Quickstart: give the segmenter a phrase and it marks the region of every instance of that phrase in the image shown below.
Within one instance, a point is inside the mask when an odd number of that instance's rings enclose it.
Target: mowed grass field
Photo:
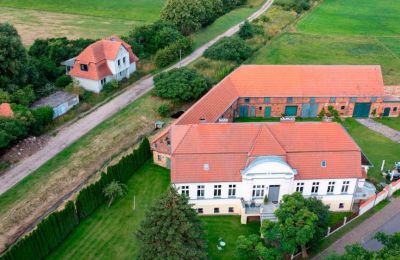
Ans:
[[[384,117],[386,118],[376,118],[375,120],[378,122],[388,126],[396,130],[400,131],[400,117],[394,118],[390,118]],[[400,162],[400,159],[399,160]]]
[[[148,162],[137,172],[133,176],[127,184],[128,188],[128,192],[126,196],[119,200],[109,208],[105,205],[101,207],[82,223],[78,227],[54,253],[50,255],[49,259],[135,259],[137,255],[138,245],[141,242],[135,236],[135,232],[138,230],[147,210],[166,190],[170,182],[170,178],[169,171],[165,169]],[[231,259],[235,258],[235,252],[236,240],[239,235],[248,235],[253,233],[258,234],[260,226],[258,222],[253,222],[246,225],[240,225],[240,216],[219,216],[215,217],[200,217],[204,225],[208,247],[209,255],[211,259]],[[216,249],[219,237],[223,238],[227,245],[224,251],[220,252]],[[136,209],[133,208],[134,196],[136,203]]]
[[[370,0],[324,0],[313,10],[298,21],[296,25],[291,28],[269,44],[261,49],[245,63],[268,64],[381,64],[383,71],[385,84],[400,84],[400,24],[399,20],[400,6],[400,1],[382,0],[378,1]]]

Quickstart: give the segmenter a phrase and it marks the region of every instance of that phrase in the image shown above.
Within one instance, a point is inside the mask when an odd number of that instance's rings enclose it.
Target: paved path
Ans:
[[[314,258],[315,259],[324,259],[328,256],[333,252],[340,254],[344,253],[344,246],[355,243],[360,243],[366,245],[369,249],[378,248],[379,244],[372,242],[371,238],[376,232],[381,231],[389,231],[388,235],[394,227],[390,225],[397,225],[397,230],[400,230],[400,198],[395,198],[397,199],[392,199],[391,203],[356,227],[351,231],[347,233],[341,238],[334,243]]]
[[[369,119],[356,119],[357,121],[370,129],[381,134],[390,139],[394,141],[400,143],[400,131],[398,131],[385,125],[375,121],[373,119],[367,118]]]
[[[57,135],[51,138],[45,147],[35,153],[30,157],[26,158],[2,175],[0,177],[0,195],[8,190],[24,178],[37,169],[65,148],[84,135],[99,124],[143,95],[152,89],[153,85],[153,76],[138,81],[131,85],[121,94],[81,119],[70,125],[66,126],[59,131]],[[227,36],[231,36],[239,30],[241,22],[196,50],[180,62],[164,70],[165,71],[182,66],[186,66],[201,56],[206,49],[221,38]],[[248,19],[252,20],[258,17],[266,11],[272,4],[274,0],[268,0],[263,6],[251,15]]]

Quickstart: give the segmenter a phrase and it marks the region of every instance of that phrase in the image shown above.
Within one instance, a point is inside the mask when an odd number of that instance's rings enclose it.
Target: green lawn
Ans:
[[[127,184],[128,188],[128,192],[126,196],[119,200],[109,208],[106,205],[102,206],[92,215],[81,223],[78,227],[57,250],[50,255],[49,259],[110,259],[117,256],[118,259],[134,259],[136,255],[138,247],[137,246],[140,241],[136,239],[134,235],[145,215],[146,211],[167,188],[170,182],[170,178],[169,171],[165,169],[148,162],[136,173],[132,177]],[[259,232],[260,222],[252,222],[246,225],[240,224],[240,216],[218,216],[216,217],[201,217],[206,233],[206,238],[208,241],[208,249],[211,259],[234,259],[236,239],[240,234],[247,235]],[[216,249],[217,242],[220,237],[225,241],[227,245],[224,251],[220,252]],[[136,197],[136,210],[133,209],[133,198]]]
[[[116,257],[119,259],[134,259],[137,252],[139,240],[134,235],[144,217],[147,210],[154,202],[158,198],[159,198],[169,185],[170,181],[169,171],[165,169],[148,162],[137,172],[133,176],[127,184],[128,188],[128,192],[126,196],[119,200],[109,208],[105,205],[96,210],[92,215],[81,223],[78,227],[67,239],[49,258],[52,259],[111,259]],[[133,208],[134,196],[136,200],[136,209]]]
[[[339,223],[343,223],[344,217],[347,217],[352,215],[352,212],[331,212],[330,215],[329,226],[332,227]]]
[[[400,151],[400,144],[396,143],[385,137],[371,130],[360,124],[354,119],[348,118],[343,123],[343,125],[347,130],[352,137],[357,143],[368,158],[373,163],[374,167],[369,170],[368,174],[369,178],[379,182],[383,180],[380,170],[381,166],[383,160],[387,160],[385,164],[387,170],[388,169],[393,166],[395,162],[399,161]]]
[[[0,6],[45,11],[60,13],[74,14],[115,18],[139,21],[153,22],[159,18],[159,13],[165,2],[165,0],[123,0],[116,1],[104,0],[84,0],[86,1],[78,0],[0,0]]]
[[[201,218],[202,222],[203,221],[206,232],[206,237],[208,241],[208,251],[210,259],[238,259],[235,255],[236,241],[238,236],[241,235],[259,234],[260,224],[259,222],[250,222],[244,226],[240,222],[240,216],[206,216]],[[226,242],[226,246],[222,252],[217,249],[217,243],[219,238],[221,238]]]
[[[264,2],[264,0],[248,0],[247,4],[242,7],[235,9],[230,12],[219,18],[214,22],[210,25],[203,29],[193,35],[193,39],[195,48],[201,47],[200,46],[214,38],[221,33],[225,32],[227,30],[231,27],[237,24],[245,19],[259,8]]]
[[[377,118],[374,120],[380,123],[384,124],[396,130],[400,131],[400,117],[392,118],[387,117],[383,118]]]

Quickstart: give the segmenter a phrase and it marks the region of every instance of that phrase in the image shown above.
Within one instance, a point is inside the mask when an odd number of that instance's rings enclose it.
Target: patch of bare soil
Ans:
[[[18,163],[20,161],[30,156],[42,148],[48,141],[50,137],[48,135],[44,135],[42,136],[36,137],[34,136],[28,137],[20,141],[15,145],[12,147],[4,154],[0,157],[0,161],[5,162],[12,164]]]

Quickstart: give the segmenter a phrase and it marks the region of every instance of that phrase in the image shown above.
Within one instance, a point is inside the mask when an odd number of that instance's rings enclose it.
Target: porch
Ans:
[[[277,203],[270,202],[270,201],[266,203],[262,202],[257,202],[253,200],[251,201],[247,201],[241,200],[242,213],[241,216],[241,221],[242,225],[247,223],[247,218],[250,217],[259,216],[261,222],[266,219],[267,219],[271,221],[277,221],[277,219],[275,215],[275,211],[279,208],[279,204]]]

